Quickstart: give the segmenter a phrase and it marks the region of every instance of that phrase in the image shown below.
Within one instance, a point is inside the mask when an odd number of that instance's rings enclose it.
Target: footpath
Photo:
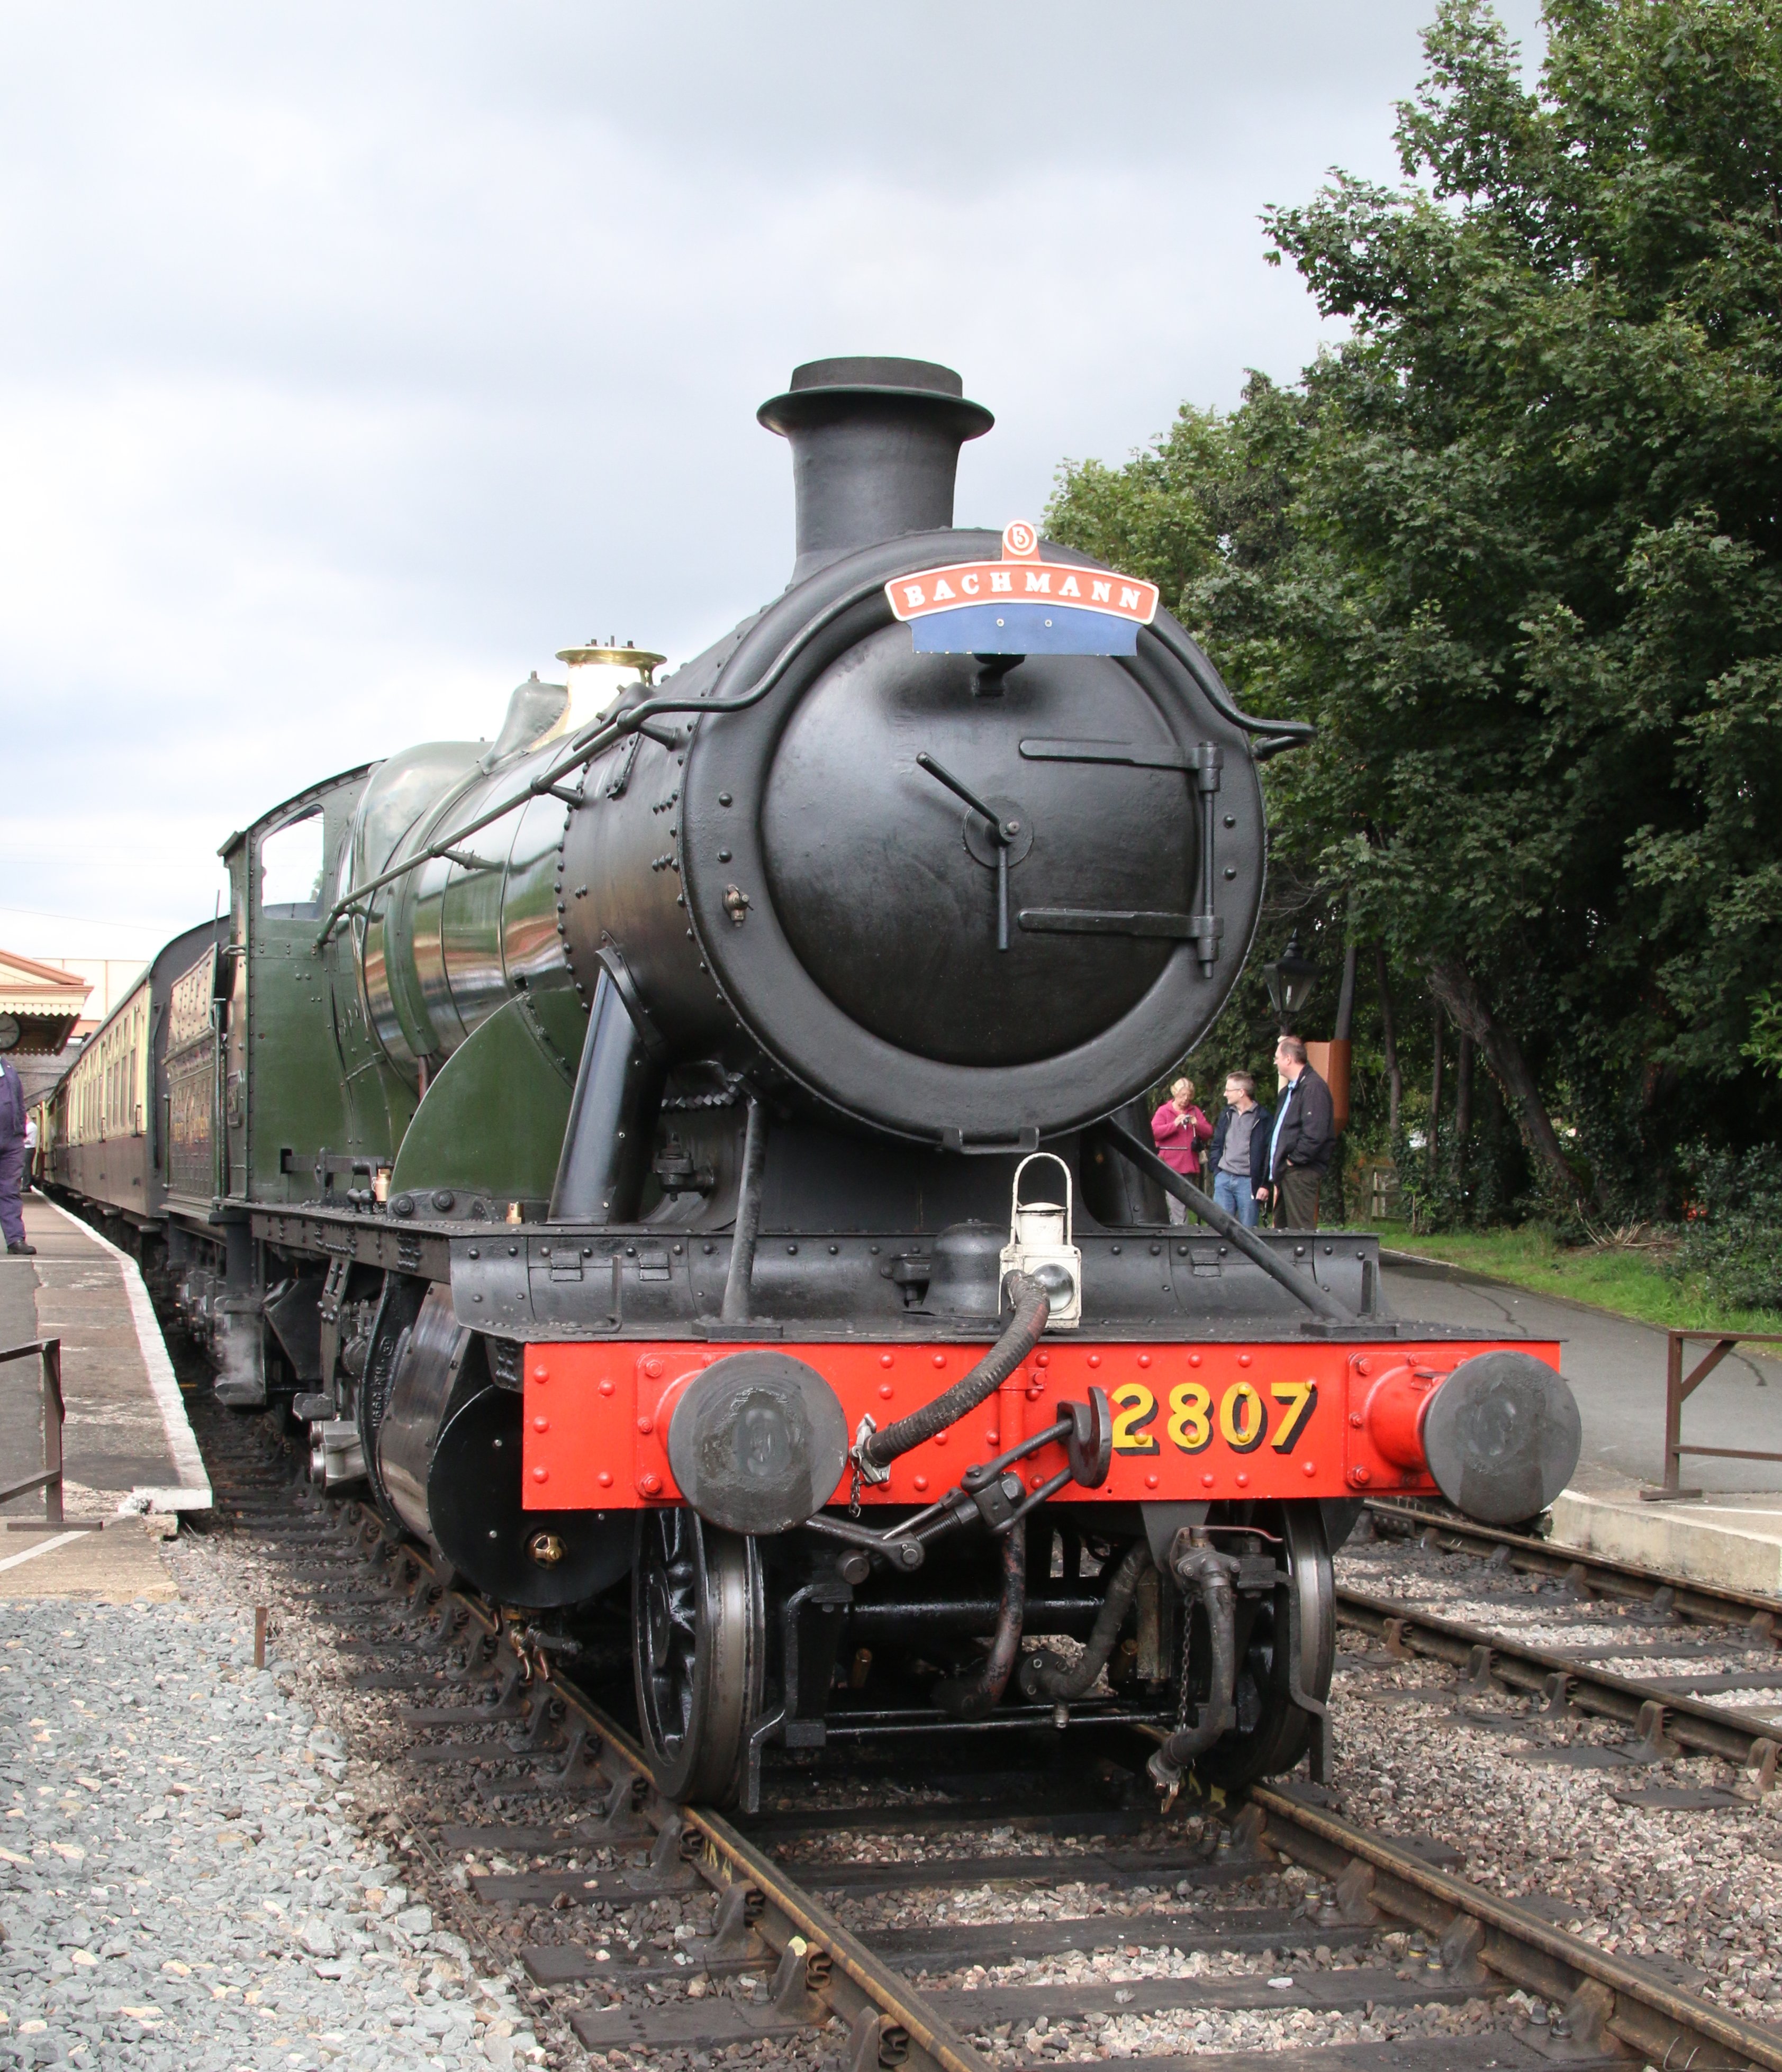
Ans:
[[[0,2066],[72,2066],[101,2072],[482,2072],[533,2061],[537,2047],[506,1976],[481,1975],[463,1940],[439,1930],[345,1778],[344,1747],[296,1695],[283,1663],[253,1667],[253,1614],[200,1594],[198,1602],[8,1605],[0,1667]]]
[[[64,1398],[65,1524],[45,1523],[40,1492],[0,1508],[0,2067],[69,2066],[94,2072],[488,2072],[536,2063],[541,2056],[509,1975],[438,1927],[401,1856],[403,1837],[376,1832],[379,1810],[351,1776],[343,1744],[305,1700],[302,1664],[254,1659],[256,1585],[222,1527],[174,1372],[134,1262],[40,1196],[25,1209],[36,1257],[0,1260],[0,1348],[60,1336]],[[0,1366],[0,1486],[25,1478],[43,1460],[39,1367],[22,1360]],[[183,1514],[196,1530],[173,1541]]]

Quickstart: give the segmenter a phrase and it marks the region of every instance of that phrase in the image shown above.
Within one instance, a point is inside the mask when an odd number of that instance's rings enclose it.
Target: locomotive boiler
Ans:
[[[1436,1494],[1498,1522],[1538,1513],[1576,1465],[1579,1424],[1551,1346],[1473,1339],[1388,1314],[1370,1235],[1245,1230],[1154,1158],[1138,1100],[1209,1028],[1239,974],[1261,910],[1267,851],[1260,765],[1307,730],[1247,716],[1148,584],[1040,538],[1032,524],[954,528],[957,454],[993,422],[949,369],[903,360],[815,361],[759,413],[792,453],[797,554],[785,592],[683,668],[617,640],[563,650],[566,681],[520,685],[493,742],[429,744],[312,787],[230,841],[230,929],[171,985],[154,1185],[131,1219],[217,1363],[221,1396],[305,1423],[319,1481],[356,1486],[543,1638],[628,1587],[638,1720],[665,1790],[752,1801],[765,1753],[945,1732],[1147,1729],[1166,1789],[1190,1766],[1225,1785],[1290,1768],[1321,1737],[1335,1637],[1331,1538],[1368,1492]]]

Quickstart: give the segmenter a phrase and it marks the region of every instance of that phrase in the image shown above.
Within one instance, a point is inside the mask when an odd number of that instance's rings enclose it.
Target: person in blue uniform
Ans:
[[[33,1255],[35,1248],[27,1242],[21,1208],[26,1156],[25,1141],[27,1113],[23,1085],[15,1067],[0,1057],[0,1234],[3,1234],[9,1256]]]

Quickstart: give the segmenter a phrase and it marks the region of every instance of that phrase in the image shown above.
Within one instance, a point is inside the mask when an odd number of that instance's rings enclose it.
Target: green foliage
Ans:
[[[1504,1127],[1501,1116],[1471,1128],[1463,1143],[1451,1127],[1438,1135],[1433,1158],[1427,1145],[1427,1104],[1422,1104],[1415,1146],[1410,1142],[1411,1133],[1401,1128],[1394,1147],[1394,1162],[1400,1175],[1406,1218],[1411,1231],[1418,1234],[1496,1227],[1531,1211],[1544,1216],[1548,1205],[1531,1190],[1527,1166],[1512,1133]]]
[[[1782,1073],[1782,989],[1772,986],[1753,998],[1751,1004],[1751,1034],[1743,1047],[1744,1055],[1770,1071]]]
[[[1686,1161],[1690,1193],[1680,1242],[1665,1268],[1673,1278],[1697,1282],[1714,1305],[1722,1308],[1782,1309],[1782,1154],[1775,1145],[1755,1145],[1739,1153],[1697,1146]]]
[[[1315,719],[1316,743],[1269,766],[1276,923],[1314,908],[1364,941],[1384,939],[1404,975],[1438,959],[1464,967],[1525,1061],[1548,1112],[1570,1116],[1599,1213],[1656,1203],[1674,1182],[1676,1145],[1698,1137],[1782,1134],[1782,18],[1768,0],[1548,0],[1549,56],[1531,92],[1501,27],[1480,0],[1445,0],[1426,39],[1428,75],[1397,120],[1403,187],[1339,177],[1311,203],[1270,213],[1272,244],[1352,334],[1288,392],[1256,375],[1230,415],[1191,409],[1124,468],[1067,465],[1047,516],[1053,534],[1157,579],[1252,711]]]
[[[1697,1329],[1714,1327],[1761,1332],[1782,1330],[1782,1314],[1763,1309],[1728,1309],[1725,1303],[1708,1296],[1697,1280],[1662,1271],[1663,1243],[1644,1233],[1640,1238],[1579,1244],[1562,1241],[1551,1228],[1535,1220],[1510,1228],[1446,1233],[1401,1240],[1417,1252],[1544,1293],[1580,1301],[1665,1328]]]

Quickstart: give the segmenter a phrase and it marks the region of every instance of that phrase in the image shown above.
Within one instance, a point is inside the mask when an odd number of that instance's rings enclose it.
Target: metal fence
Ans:
[[[1640,1492],[1649,1501],[1694,1498],[1704,1494],[1701,1489],[1681,1487],[1681,1460],[1683,1454],[1782,1462],[1782,1453],[1687,1445],[1681,1437],[1682,1407],[1687,1398],[1739,1344],[1782,1345],[1782,1335],[1714,1330],[1671,1330],[1668,1334],[1668,1345],[1664,1481],[1659,1490]],[[1685,1377],[1683,1369],[1685,1343],[1691,1342],[1706,1343],[1711,1348]]]
[[[60,1341],[57,1337],[0,1350],[0,1364],[32,1359],[40,1361],[43,1405],[43,1471],[0,1490],[0,1505],[39,1489],[44,1490],[47,1523],[63,1524],[63,1427],[65,1412],[61,1387]]]

